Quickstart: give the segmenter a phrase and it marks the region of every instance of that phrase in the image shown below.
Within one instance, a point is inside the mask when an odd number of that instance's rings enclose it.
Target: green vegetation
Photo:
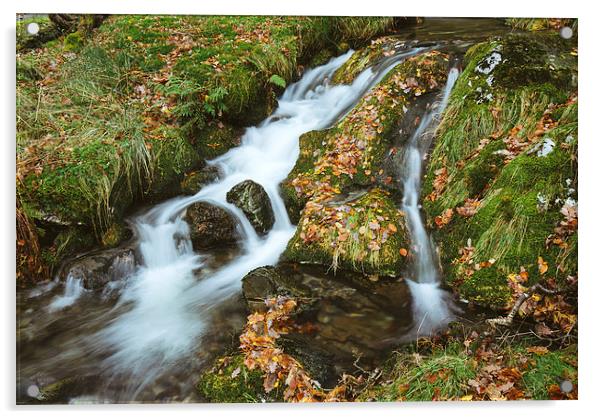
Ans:
[[[545,242],[562,219],[561,206],[577,198],[577,124],[576,63],[574,44],[546,34],[514,35],[474,46],[466,55],[466,67],[452,93],[449,104],[437,132],[436,141],[424,185],[424,207],[430,226],[438,225],[434,235],[439,244],[446,282],[468,300],[485,306],[502,307],[511,301],[511,293],[507,283],[507,275],[526,268],[531,283],[539,281],[538,256],[555,265],[548,273],[562,286],[567,276],[576,274],[576,240],[569,240],[566,247],[551,246]],[[460,214],[469,202],[478,202],[474,214]],[[440,222],[442,215],[451,208],[453,216],[447,222]],[[485,262],[491,262],[493,266],[478,270]]]
[[[576,31],[578,26],[578,22],[577,19],[563,18],[549,19],[551,18],[507,18],[505,20],[506,24],[514,29],[529,31],[540,31],[552,29],[559,29],[565,26],[567,26]]]
[[[279,401],[283,398],[277,388],[269,393],[265,392],[263,385],[264,380],[263,375],[260,369],[249,370],[244,363],[244,356],[240,353],[217,360],[213,368],[207,372],[202,374],[197,385],[197,389],[203,398],[210,402],[217,403],[255,403],[269,401]]]
[[[576,390],[568,394],[562,394],[558,388],[559,380],[568,380],[577,385],[577,354],[575,344],[552,352],[541,346],[535,346],[535,342],[528,339],[506,342],[486,343],[482,336],[473,333],[461,342],[457,337],[441,341],[424,339],[397,351],[385,364],[382,377],[379,383],[367,386],[359,395],[357,401],[420,401],[443,400],[498,400],[568,398],[576,398]]]

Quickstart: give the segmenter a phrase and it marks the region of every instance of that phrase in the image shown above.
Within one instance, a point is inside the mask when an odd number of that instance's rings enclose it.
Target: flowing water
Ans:
[[[219,168],[220,180],[202,188],[196,195],[169,200],[132,219],[139,259],[132,270],[116,270],[111,281],[101,289],[88,289],[80,277],[70,275],[63,284],[56,280],[17,295],[18,402],[30,402],[39,387],[68,378],[77,377],[77,397],[65,401],[73,402],[198,401],[194,388],[199,372],[227,347],[235,343],[245,318],[244,306],[240,300],[241,278],[256,267],[276,264],[294,231],[279,193],[279,184],[293,168],[299,153],[299,136],[307,131],[330,127],[342,117],[392,68],[407,58],[438,46],[417,41],[445,40],[448,48],[463,48],[497,29],[491,20],[466,20],[457,42],[457,24],[436,20],[403,34],[394,54],[359,75],[351,85],[329,85],[332,74],[351,56],[352,50],[322,66],[307,71],[299,81],[287,87],[274,113],[259,125],[246,130],[240,146],[209,163]],[[452,69],[438,102],[426,111],[406,146],[402,168],[404,192],[402,208],[406,213],[416,260],[411,279],[391,284],[379,284],[380,290],[360,290],[343,284],[330,291],[334,293],[355,293],[359,297],[343,305],[335,298],[321,306],[318,319],[327,338],[323,343],[326,348],[336,341],[342,350],[362,340],[376,341],[375,331],[397,337],[407,332],[407,287],[411,294],[414,322],[411,336],[429,333],[447,322],[454,315],[449,295],[440,288],[435,252],[421,219],[419,201],[423,161],[432,139],[432,130],[445,106],[459,70]],[[198,253],[193,250],[184,216],[188,205],[203,201],[222,207],[235,215],[242,239],[237,249]],[[275,223],[269,234],[259,237],[240,210],[226,201],[226,194],[234,185],[249,179],[261,184],[269,196],[275,215]],[[305,274],[299,279],[313,283],[321,278]]]
[[[446,106],[453,86],[459,75],[459,70],[455,66],[450,71],[439,102],[434,103],[431,109],[427,109],[405,147],[402,168],[403,192],[402,208],[405,214],[410,232],[413,252],[415,256],[413,280],[407,280],[413,299],[415,326],[413,333],[420,335],[429,334],[450,322],[453,318],[451,299],[447,292],[440,288],[439,270],[437,265],[433,244],[423,224],[419,202],[423,169],[423,163],[426,154],[430,147],[433,136],[432,130]]]
[[[242,144],[210,163],[218,167],[221,175],[218,181],[203,188],[195,196],[174,199],[159,205],[133,220],[143,263],[134,275],[108,285],[112,294],[120,295],[109,310],[111,302],[107,301],[98,307],[100,313],[94,327],[78,331],[84,335],[72,336],[58,344],[54,351],[63,352],[57,358],[34,362],[21,358],[21,377],[38,375],[58,363],[64,363],[85,353],[92,364],[98,362],[95,372],[105,391],[97,400],[126,401],[146,399],[145,389],[160,378],[180,367],[198,350],[203,351],[203,340],[210,326],[213,314],[223,302],[239,293],[241,278],[253,268],[276,263],[296,229],[289,220],[284,203],[279,194],[279,184],[293,168],[299,153],[298,137],[307,131],[326,128],[341,117],[394,66],[407,57],[420,53],[424,48],[405,48],[374,69],[363,71],[351,85],[330,86],[329,81],[335,70],[349,58],[352,51],[306,73],[300,81],[288,87],[280,100],[276,112],[258,126],[247,129],[242,139]],[[217,269],[209,269],[207,262],[213,255],[194,253],[189,237],[188,226],[183,217],[188,206],[201,200],[225,208],[236,217],[242,238],[241,254]],[[233,186],[249,178],[265,187],[275,214],[275,225],[265,237],[259,237],[241,211],[226,201],[226,194]],[[66,309],[87,293],[78,278],[68,278],[63,295],[56,295],[49,303],[47,312],[52,313]],[[119,383],[117,391],[112,383]],[[93,313],[93,306],[86,309]]]

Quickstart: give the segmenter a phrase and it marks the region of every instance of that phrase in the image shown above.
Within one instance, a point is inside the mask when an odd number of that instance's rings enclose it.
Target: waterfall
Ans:
[[[405,150],[402,169],[403,183],[403,192],[402,209],[405,214],[410,234],[414,260],[413,272],[414,280],[407,280],[413,300],[415,328],[414,332],[418,335],[430,334],[453,319],[448,293],[439,287],[440,280],[434,252],[433,245],[422,221],[419,202],[423,165],[424,159],[433,139],[433,133],[428,131],[437,121],[447,105],[452,88],[459,75],[458,69],[454,67],[449,72],[446,84],[439,102],[425,112],[418,126],[408,141]]]
[[[102,367],[109,375],[131,374],[128,400],[134,400],[139,391],[182,359],[195,356],[209,321],[212,308],[240,291],[242,277],[256,267],[276,263],[295,230],[288,217],[284,203],[279,194],[279,185],[294,167],[299,154],[299,136],[306,132],[329,127],[353,107],[368,90],[382,79],[390,69],[407,57],[421,52],[424,48],[409,48],[391,57],[375,71],[369,68],[361,73],[351,85],[329,85],[334,72],[351,56],[352,51],[333,59],[329,63],[306,72],[300,81],[289,86],[280,99],[275,113],[257,126],[248,128],[242,138],[241,145],[208,163],[220,168],[220,180],[204,187],[194,196],[176,198],[158,205],[133,221],[144,265],[127,281],[115,310],[126,310],[92,338],[91,345],[99,351],[110,352]],[[202,201],[225,208],[236,217],[243,237],[242,254],[219,269],[199,276],[198,272],[204,265],[204,255],[193,252],[187,224],[183,219],[187,206]],[[241,211],[226,201],[226,194],[233,186],[247,179],[257,182],[266,190],[275,213],[275,225],[265,237],[259,237]]]

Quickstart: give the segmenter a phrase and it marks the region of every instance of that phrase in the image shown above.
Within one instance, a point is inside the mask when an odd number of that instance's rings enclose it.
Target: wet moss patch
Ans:
[[[408,239],[403,215],[398,209],[396,204],[385,191],[375,188],[355,199],[342,203],[331,202],[317,203],[311,201],[306,205],[296,233],[289,243],[283,256],[286,260],[330,266],[334,269],[342,268],[371,274],[398,275],[406,265],[408,255],[406,250]]]
[[[202,374],[197,385],[197,389],[202,397],[206,400],[213,403],[239,403],[243,402],[254,403],[269,401],[277,401],[282,398],[277,396],[279,391],[275,390],[268,394],[264,391],[263,384],[263,375],[260,369],[249,370],[244,363],[244,356],[241,354],[235,354],[218,360],[212,369]]]

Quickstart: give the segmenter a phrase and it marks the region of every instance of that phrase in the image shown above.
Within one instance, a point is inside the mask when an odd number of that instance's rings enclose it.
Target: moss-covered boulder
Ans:
[[[401,274],[407,264],[408,235],[403,214],[388,193],[378,188],[374,188],[359,197],[344,203],[333,202],[315,203],[311,201],[306,205],[295,235],[289,242],[283,256],[284,260],[330,266],[335,270],[339,268],[367,273],[393,276]]]
[[[251,180],[245,180],[232,188],[226,195],[227,202],[231,203],[241,209],[251,224],[258,234],[265,234],[271,229],[275,222],[275,218],[270,199],[267,193],[261,185]]]
[[[445,281],[467,300],[488,307],[504,307],[512,301],[512,293],[507,276],[525,269],[529,283],[553,279],[561,288],[568,277],[577,273],[576,203],[577,197],[577,147],[576,44],[552,34],[515,34],[471,47],[465,58],[465,68],[453,90],[441,123],[436,132],[435,145],[427,171],[423,192],[424,209],[439,249]],[[558,236],[558,230],[563,222],[573,225]],[[542,273],[540,257],[551,268]]]
[[[226,245],[234,243],[238,240],[237,225],[235,218],[229,211],[217,206],[204,202],[200,202],[190,205],[187,209],[185,219],[190,227],[190,236],[193,246],[196,250],[204,249]]]
[[[408,237],[405,222],[391,191],[390,186],[397,174],[386,172],[383,168],[386,155],[394,154],[393,145],[398,146],[401,138],[398,131],[407,110],[419,96],[433,92],[444,85],[448,68],[447,56],[435,50],[409,59],[396,67],[373,89],[364,97],[344,119],[330,129],[306,133],[300,139],[300,156],[294,168],[282,185],[285,202],[292,220],[299,221],[297,231],[283,255],[286,260],[320,264],[374,274],[399,275],[407,264]]]
[[[337,69],[332,78],[332,82],[336,84],[351,84],[356,77],[363,71],[373,65],[394,53],[395,49],[395,45],[399,42],[399,38],[389,37],[382,37],[374,40],[369,45],[354,52],[350,58],[340,67]]]

